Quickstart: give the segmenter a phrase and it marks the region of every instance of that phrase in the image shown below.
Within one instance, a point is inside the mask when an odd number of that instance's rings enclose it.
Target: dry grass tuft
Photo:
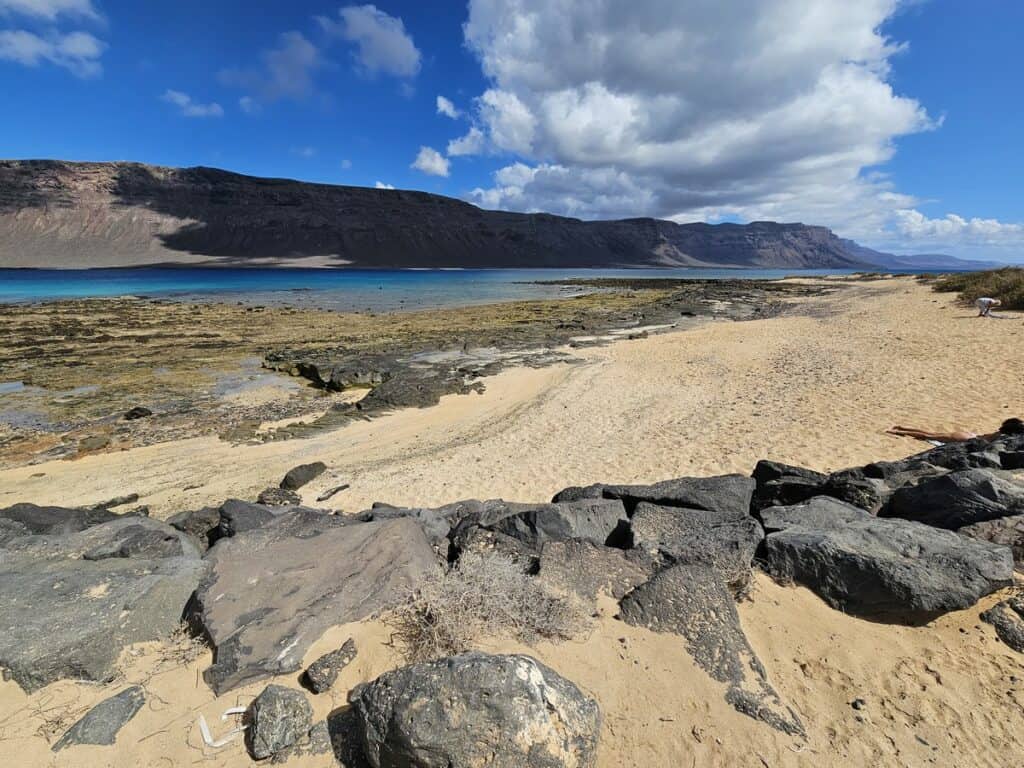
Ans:
[[[484,640],[498,638],[512,638],[527,645],[542,639],[563,640],[578,636],[589,627],[588,613],[578,598],[553,594],[538,580],[523,573],[521,567],[506,557],[493,553],[466,552],[450,569],[429,578],[387,618],[395,640],[408,660],[416,662],[457,654],[470,650]]]
[[[1006,267],[1000,269],[978,272],[946,274],[938,277],[933,284],[933,290],[943,292],[957,292],[961,301],[969,304],[984,296],[1000,299],[1002,303],[1001,309],[1024,310],[1024,268],[1016,267]]]

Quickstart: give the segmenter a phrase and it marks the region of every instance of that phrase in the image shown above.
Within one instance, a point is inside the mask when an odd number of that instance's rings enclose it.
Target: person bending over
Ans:
[[[978,299],[977,299],[975,303],[979,310],[978,317],[992,317],[991,313],[992,309],[1001,305],[1001,300],[987,297],[983,297]]]
[[[980,435],[969,431],[935,432],[908,427],[896,426],[886,431],[889,434],[910,437],[920,440],[941,443],[965,442],[980,437],[988,440],[992,440],[1003,435],[1011,435],[1024,434],[1024,422],[1019,418],[1011,418],[1004,421],[996,432]]]

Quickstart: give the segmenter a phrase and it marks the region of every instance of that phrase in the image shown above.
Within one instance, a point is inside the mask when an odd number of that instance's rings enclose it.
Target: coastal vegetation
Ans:
[[[933,284],[933,290],[941,292],[957,292],[962,303],[970,304],[982,297],[998,298],[1002,301],[1001,309],[1010,310],[1024,310],[1024,267],[1006,267],[1001,269],[962,273],[953,273],[939,276]]]
[[[528,575],[522,567],[505,554],[488,551],[464,553],[449,569],[436,572],[421,582],[406,602],[399,606],[388,618],[394,637],[410,661],[424,661],[467,652],[489,640],[513,638],[528,645],[544,640],[570,639],[582,635],[589,623],[583,602],[566,595],[557,595],[541,581]]]

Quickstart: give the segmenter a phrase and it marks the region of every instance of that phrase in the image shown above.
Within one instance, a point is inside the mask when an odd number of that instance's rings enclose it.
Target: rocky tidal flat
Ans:
[[[839,290],[835,284],[810,285],[748,280],[680,281],[596,281],[593,293],[559,300],[519,302],[456,309],[381,314],[336,312],[238,303],[196,303],[145,298],[87,299],[0,306],[0,467],[63,458],[209,434],[233,441],[291,439],[330,429],[377,412],[435,404],[442,395],[480,390],[486,377],[506,367],[570,361],[570,348],[604,343],[699,322],[702,318],[755,319],[779,314],[792,300]]]

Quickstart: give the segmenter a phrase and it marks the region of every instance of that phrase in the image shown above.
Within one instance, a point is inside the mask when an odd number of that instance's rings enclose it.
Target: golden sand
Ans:
[[[18,501],[83,505],[134,491],[157,517],[234,497],[251,498],[299,462],[324,460],[332,471],[301,491],[306,502],[342,480],[352,485],[329,503],[355,512],[375,500],[428,506],[469,497],[540,501],[566,485],[596,482],[636,482],[749,470],[762,457],[828,470],[907,455],[926,446],[883,433],[893,423],[987,431],[1024,408],[1024,317],[987,321],[907,278],[863,284],[834,298],[808,300],[808,313],[745,323],[726,322],[577,352],[583,364],[510,371],[488,380],[485,394],[447,397],[434,409],[405,411],[306,440],[243,447],[202,438],[0,472],[0,507]],[[807,725],[807,740],[789,738],[732,710],[723,699],[724,690],[693,663],[680,638],[626,626],[614,619],[615,605],[606,600],[591,635],[579,641],[529,649],[532,654],[597,697],[604,714],[600,766],[616,766],[1018,766],[1024,753],[1024,657],[1009,650],[977,616],[996,597],[918,628],[877,624],[840,614],[805,589],[784,588],[759,575],[751,599],[739,606],[744,627],[778,691]],[[264,685],[251,685],[216,699],[198,675],[210,660],[208,651],[184,665],[171,646],[150,644],[126,653],[122,682],[106,687],[63,681],[27,697],[13,682],[0,683],[0,748],[10,765],[103,766],[249,765],[240,741],[218,751],[203,749],[195,722],[201,712],[219,733],[222,710],[249,701]],[[74,747],[52,756],[48,739],[92,704],[131,683],[146,684],[148,705],[121,732],[116,747]],[[307,663],[354,635],[360,652],[332,692],[312,699],[317,717],[344,705],[347,688],[400,664],[380,623],[331,629],[307,654]],[[329,757],[295,759],[289,766],[334,765]],[[858,697],[867,703],[860,711],[849,706]],[[484,650],[525,650],[489,644]],[[297,686],[294,675],[277,682]]]

